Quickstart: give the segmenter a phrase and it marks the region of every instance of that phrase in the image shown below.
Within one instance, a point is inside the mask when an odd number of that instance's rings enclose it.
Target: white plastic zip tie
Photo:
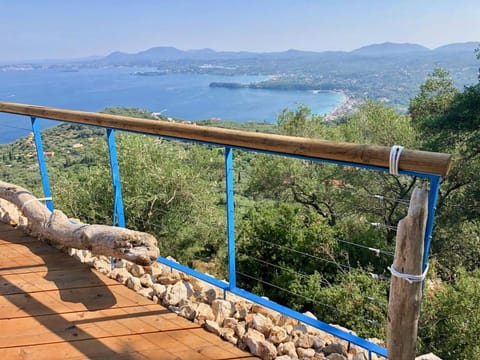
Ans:
[[[429,268],[429,267],[428,263],[423,273],[419,275],[415,275],[402,273],[395,269],[393,265],[393,264],[390,266],[386,268],[391,272],[392,276],[393,276],[404,279],[411,284],[413,283],[420,282],[424,281],[425,278]]]
[[[46,201],[48,200],[52,200],[52,197],[47,197],[43,198],[33,198],[28,200],[22,205],[21,210],[22,212],[24,208],[28,203],[35,201],[42,201],[42,200]]]
[[[393,175],[398,175],[398,168],[400,156],[404,148],[403,146],[395,145],[393,146],[392,146],[390,151],[389,166],[389,173]]]

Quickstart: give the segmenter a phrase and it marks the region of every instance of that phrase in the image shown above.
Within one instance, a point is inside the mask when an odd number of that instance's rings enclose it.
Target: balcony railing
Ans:
[[[225,148],[224,157],[226,184],[226,206],[228,261],[228,282],[221,281],[213,277],[162,257],[157,258],[159,262],[207,282],[224,290],[244,298],[338,337],[363,348],[372,353],[387,357],[387,349],[351,333],[315,319],[237,287],[236,273],[234,184],[233,154],[236,149],[306,160],[367,169],[371,171],[388,172],[391,164],[391,148],[382,146],[363,145],[251,132],[141,119],[136,118],[12,103],[0,102],[0,112],[29,116],[31,120],[43,189],[47,207],[53,211],[53,204],[47,169],[38,122],[39,118],[89,125],[106,128],[114,197],[113,224],[124,227],[125,221],[119,168],[117,158],[115,139],[115,130],[154,135],[165,138],[221,147]],[[435,210],[441,177],[447,174],[450,166],[451,155],[404,149],[398,161],[398,174],[426,179],[430,184],[428,203],[428,215],[424,243],[423,270],[427,267],[428,257],[435,214]]]

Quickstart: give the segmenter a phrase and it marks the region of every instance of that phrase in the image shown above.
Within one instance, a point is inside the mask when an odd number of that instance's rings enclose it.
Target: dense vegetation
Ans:
[[[419,179],[321,163],[235,151],[238,281],[240,286],[302,311],[311,311],[323,320],[352,328],[361,335],[383,337],[389,284],[386,266],[391,264],[395,238],[395,226],[406,213],[409,197]],[[412,148],[453,153],[455,158],[454,166],[442,185],[432,248],[431,262],[420,326],[420,346],[422,351],[433,351],[445,359],[480,359],[480,349],[477,339],[480,321],[480,178],[480,85],[470,86],[459,92],[446,71],[437,69],[430,75],[410,103],[408,115],[399,114],[394,109],[376,102],[367,102],[340,124],[326,123],[303,106],[280,113],[277,125],[260,125],[256,130],[292,135],[389,146],[399,144]],[[225,212],[223,149],[160,139],[148,136],[119,133],[118,146],[127,225],[132,228],[153,233],[159,240],[161,253],[220,276],[226,275]],[[55,156],[48,159],[55,204],[69,215],[88,222],[109,223],[112,215],[112,192],[104,130],[66,124],[44,131],[45,150],[55,152]],[[0,147],[2,180],[19,183],[40,192],[37,172],[31,137]],[[110,113],[126,112],[130,115],[149,116],[144,110],[106,109]]]

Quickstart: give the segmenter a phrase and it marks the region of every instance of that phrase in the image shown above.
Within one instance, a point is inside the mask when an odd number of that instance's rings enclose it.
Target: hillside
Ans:
[[[417,44],[405,43],[396,43],[387,42],[380,44],[375,44],[362,47],[352,51],[351,53],[354,54],[368,56],[374,56],[397,55],[405,55],[415,53],[420,53],[427,52],[430,50],[423,46]]]
[[[405,111],[410,98],[414,96],[419,86],[435,67],[439,67],[448,70],[459,89],[471,84],[478,71],[478,65],[474,51],[478,46],[478,42],[448,44],[435,49],[429,49],[417,44],[406,44],[386,43],[369,45],[349,52],[335,51],[314,52],[291,49],[286,51],[265,53],[241,52],[219,52],[209,49],[183,51],[172,47],[157,47],[131,54],[117,52],[96,61],[84,62],[82,66],[145,66],[154,67],[154,71],[147,73],[151,76],[176,73],[201,73],[227,75],[249,74],[254,75],[269,75],[271,79],[263,83],[251,84],[253,88],[286,90],[341,90],[360,100],[377,100],[394,106],[401,111]],[[226,84],[227,87],[239,87]]]

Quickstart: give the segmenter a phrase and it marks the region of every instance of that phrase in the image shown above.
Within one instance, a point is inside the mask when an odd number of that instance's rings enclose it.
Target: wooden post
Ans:
[[[392,275],[390,290],[387,331],[388,360],[414,360],[416,353],[416,343],[419,317],[422,294],[422,281],[410,283],[406,279]],[[397,231],[395,255],[393,263],[394,269],[403,274],[422,275],[422,263],[428,206],[428,189],[424,186],[418,186],[413,191],[407,216],[399,222]]]

